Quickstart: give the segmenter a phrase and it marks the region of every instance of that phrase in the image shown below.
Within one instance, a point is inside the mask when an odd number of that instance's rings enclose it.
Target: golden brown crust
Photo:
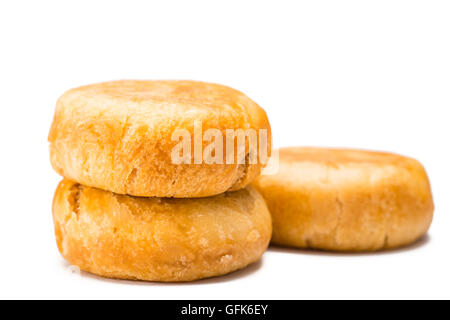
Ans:
[[[253,184],[263,195],[271,212],[274,226],[272,242],[276,244],[307,248],[343,251],[368,251],[392,248],[409,244],[424,235],[431,224],[434,208],[430,186],[427,175],[422,165],[413,159],[392,154],[354,150],[310,148],[286,148],[280,150],[280,168],[276,175],[259,177]]]
[[[236,164],[173,164],[171,160],[171,151],[179,142],[172,140],[172,134],[177,129],[187,129],[193,137],[194,119],[202,122],[203,132],[211,128],[220,130],[225,135],[225,129],[266,129],[268,133],[268,142],[270,151],[270,126],[264,110],[242,93],[233,89],[220,85],[191,81],[115,81],[86,86],[70,90],[58,99],[53,123],[49,135],[51,163],[54,169],[62,176],[87,186],[95,187],[121,194],[128,194],[137,196],[178,197],[203,197],[219,194],[229,190],[238,190],[249,184],[260,172],[263,166],[261,163],[248,165]],[[211,143],[203,141],[203,147]]]
[[[208,198],[188,199],[139,198],[116,194],[98,189],[83,186],[68,180],[62,180],[56,192],[53,205],[53,214],[57,244],[62,255],[72,264],[87,272],[113,278],[171,282],[195,280],[225,274],[242,268],[258,260],[266,249],[271,237],[271,218],[265,203],[260,194],[252,187]]]

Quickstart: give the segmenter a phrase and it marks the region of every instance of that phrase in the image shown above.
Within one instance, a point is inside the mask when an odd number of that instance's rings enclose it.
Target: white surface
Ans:
[[[450,254],[450,210],[448,190],[450,155],[448,146],[450,93],[450,1],[231,1],[222,1],[96,1],[0,1],[0,100],[2,147],[0,162],[2,168],[0,230],[0,298],[265,298],[450,298]],[[46,140],[56,98],[69,88],[93,82],[125,78],[154,79],[195,79],[227,84],[245,92],[268,111],[277,146],[298,145],[343,146],[392,151],[418,158],[426,166],[432,182],[436,206],[435,218],[428,240],[405,250],[379,254],[345,255],[270,249],[260,264],[231,276],[184,285],[165,285],[104,280],[92,276],[71,274],[55,245],[51,215],[52,196],[59,179],[50,167]]]

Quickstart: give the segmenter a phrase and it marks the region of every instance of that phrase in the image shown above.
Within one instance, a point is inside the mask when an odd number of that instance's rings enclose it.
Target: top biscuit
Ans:
[[[57,102],[55,114],[49,135],[51,163],[54,169],[64,177],[84,185],[133,196],[190,198],[210,196],[243,188],[259,175],[264,163],[258,155],[250,162],[252,146],[251,134],[244,138],[244,149],[238,149],[238,139],[233,139],[227,146],[227,131],[234,135],[240,128],[246,133],[255,131],[259,146],[265,146],[258,137],[267,135],[267,152],[270,156],[271,140],[270,124],[263,109],[241,92],[222,85],[191,81],[141,81],[123,80],[90,85],[70,90],[62,95]]]

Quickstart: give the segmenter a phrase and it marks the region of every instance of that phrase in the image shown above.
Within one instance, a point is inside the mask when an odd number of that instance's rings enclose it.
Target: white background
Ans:
[[[251,299],[318,298],[450,298],[450,228],[449,181],[450,153],[448,144],[450,99],[450,1],[241,1],[79,1],[0,1],[0,109],[1,121],[0,298],[195,298]],[[56,99],[69,88],[98,81],[134,79],[191,79],[222,83],[243,91],[267,110],[272,126],[276,146],[301,145],[340,146],[392,151],[419,159],[427,168],[432,184],[436,207],[435,218],[428,238],[409,248],[386,253],[354,255],[324,253],[269,248],[261,263],[226,277],[179,285],[106,280],[85,274],[72,274],[56,249],[51,216],[51,203],[54,190],[60,179],[49,166],[47,137]]]

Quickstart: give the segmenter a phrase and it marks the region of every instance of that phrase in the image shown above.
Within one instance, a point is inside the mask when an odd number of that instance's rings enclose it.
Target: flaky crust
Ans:
[[[133,81],[129,80],[96,84],[73,89],[63,94],[57,102],[55,114],[49,135],[51,164],[60,175],[84,185],[99,188],[117,193],[137,196],[176,197],[204,197],[241,189],[250,183],[260,172],[263,166],[260,162],[248,165],[238,164],[173,164],[171,160],[171,151],[179,142],[172,140],[172,134],[177,129],[187,129],[193,137],[194,120],[202,121],[203,132],[211,128],[220,130],[225,138],[225,129],[267,129],[268,135],[269,151],[271,137],[270,126],[264,110],[242,93],[231,88],[219,85],[192,81]],[[203,141],[203,148],[211,142]]]
[[[434,208],[429,182],[423,166],[415,160],[392,154],[352,150],[309,148],[288,148],[280,150],[280,168],[276,175],[259,177],[253,184],[263,195],[272,214],[274,231],[272,242],[276,244],[306,248],[343,251],[368,251],[392,248],[409,244],[424,235],[431,224]]]
[[[260,259],[270,242],[272,228],[270,215],[262,196],[252,187],[208,198],[192,199],[137,198],[83,186],[68,180],[63,180],[58,187],[54,199],[53,210],[56,238],[59,250],[69,263],[77,266],[82,270],[106,277],[114,278],[169,282],[188,281],[222,275],[242,268]]]

